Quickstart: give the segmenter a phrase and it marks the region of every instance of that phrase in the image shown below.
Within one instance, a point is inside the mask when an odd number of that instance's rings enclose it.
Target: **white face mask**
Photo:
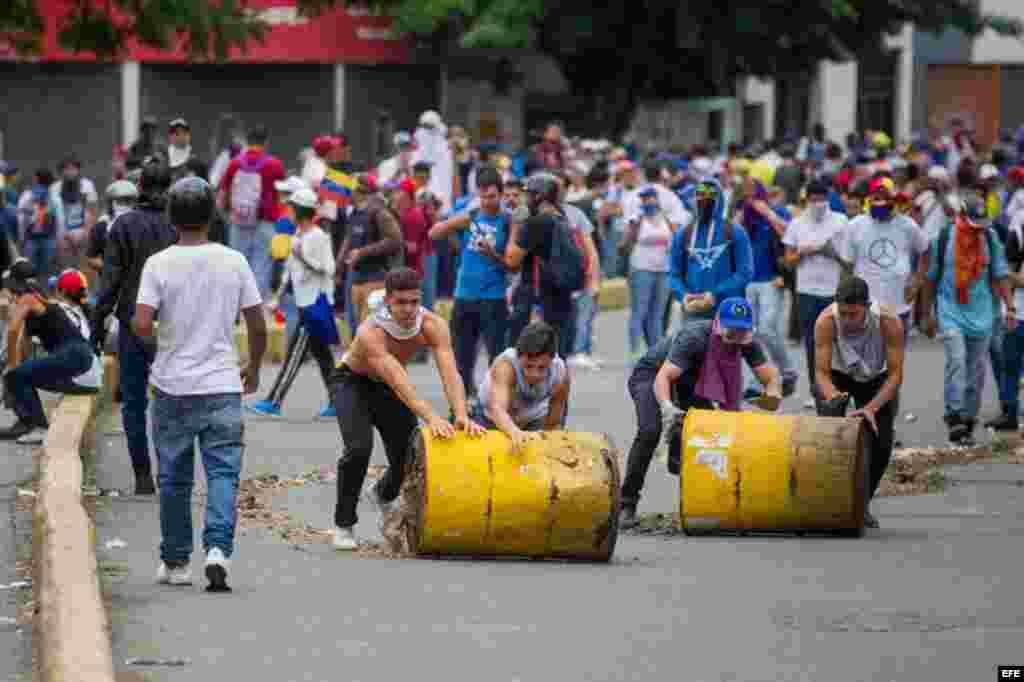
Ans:
[[[814,222],[821,222],[825,219],[828,210],[828,206],[826,202],[820,201],[822,202],[813,202],[808,204],[808,208],[810,216]]]

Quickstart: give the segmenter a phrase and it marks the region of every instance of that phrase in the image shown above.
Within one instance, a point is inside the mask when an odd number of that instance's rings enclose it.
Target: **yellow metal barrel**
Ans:
[[[866,431],[862,420],[768,415],[759,413],[693,410],[688,413],[682,431],[682,463],[680,517],[683,530],[689,533],[724,531],[793,531],[828,532],[857,536],[863,532],[868,490],[868,464]]]
[[[460,433],[450,440],[436,439],[424,428],[414,436],[402,494],[406,517],[405,530],[409,551],[421,555],[514,556],[609,561],[614,551],[618,530],[620,476],[617,452],[605,435],[570,432],[545,432],[521,452],[514,452],[508,437],[496,430],[477,440]]]

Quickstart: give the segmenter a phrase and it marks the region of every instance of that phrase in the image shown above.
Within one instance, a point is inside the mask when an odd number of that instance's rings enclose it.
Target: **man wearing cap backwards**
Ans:
[[[337,498],[335,517],[334,549],[353,550],[357,548],[354,526],[358,520],[356,509],[373,449],[373,428],[377,429],[384,443],[389,466],[387,472],[369,491],[369,497],[381,510],[383,520],[393,511],[403,479],[410,439],[420,419],[436,438],[452,438],[457,430],[464,430],[471,438],[482,435],[486,431],[468,417],[465,389],[458,373],[447,322],[420,306],[422,281],[414,270],[403,267],[390,270],[386,276],[384,301],[358,329],[352,344],[333,376],[333,398],[344,445],[344,453],[338,461]],[[423,349],[432,350],[448,402],[454,415],[454,425],[434,411],[430,403],[417,395],[404,366]]]
[[[973,432],[978,415],[985,378],[984,357],[989,348],[994,326],[996,296],[1002,299],[1007,309],[1007,330],[1012,333],[1016,329],[1017,311],[1008,282],[1009,269],[1003,245],[992,229],[986,216],[983,198],[976,193],[966,193],[954,226],[944,228],[930,249],[925,311],[925,327],[930,337],[940,328],[946,356],[944,397],[946,422],[952,445],[973,445]],[[1015,430],[1016,414],[1009,414],[1010,405],[1003,404],[1004,419],[993,424],[998,430]]]
[[[387,185],[397,183],[411,176],[414,148],[412,137],[406,131],[400,131],[394,135],[393,143],[395,148],[395,155],[381,162],[378,167],[377,172],[378,181],[383,185]]]
[[[143,267],[149,257],[178,241],[178,231],[167,219],[166,193],[170,184],[168,169],[162,161],[152,160],[143,166],[140,184],[140,198],[135,208],[119,217],[108,229],[102,278],[92,319],[92,340],[98,351],[104,347],[107,315],[114,314],[119,322],[117,339],[122,395],[122,414],[128,448],[135,475],[135,494],[154,494],[146,421],[150,372],[156,350],[152,344],[133,333],[131,327]]]
[[[680,470],[679,428],[682,416],[691,408],[739,411],[743,395],[742,361],[747,363],[767,390],[754,404],[775,411],[782,400],[781,385],[778,372],[768,364],[763,347],[754,339],[752,307],[744,298],[734,297],[723,300],[713,319],[687,319],[673,336],[664,338],[637,363],[628,379],[628,388],[637,413],[638,431],[629,453],[623,486],[620,525],[627,528],[636,524],[636,512],[647,471],[660,441],[665,441],[669,451],[669,470],[677,475]]]
[[[193,156],[193,152],[191,144],[191,130],[189,124],[182,118],[176,118],[170,122],[168,130],[168,138],[167,159],[173,182],[185,176],[189,170],[187,164]]]
[[[299,312],[299,324],[290,339],[286,359],[266,399],[250,404],[248,408],[257,413],[270,416],[281,416],[281,406],[308,354],[312,353],[317,362],[326,389],[335,365],[335,352],[339,350],[340,340],[333,312],[335,262],[329,237],[316,223],[318,201],[314,191],[301,187],[288,197],[287,202],[294,215],[297,227],[289,248],[284,275],[271,305],[276,308],[287,290],[292,292]],[[329,406],[320,413],[320,417],[335,417],[333,407]]]
[[[869,286],[863,278],[851,277],[840,283],[836,291],[835,303],[822,312],[815,324],[815,379],[820,400],[817,405],[818,416],[827,417],[844,417],[851,397],[856,403],[857,410],[849,416],[862,418],[867,422],[870,451],[870,476],[869,499],[874,495],[891,457],[894,439],[894,424],[898,409],[898,395],[903,379],[905,340],[902,321],[895,312],[877,303],[869,294]],[[877,529],[878,522],[865,507],[865,526]]]

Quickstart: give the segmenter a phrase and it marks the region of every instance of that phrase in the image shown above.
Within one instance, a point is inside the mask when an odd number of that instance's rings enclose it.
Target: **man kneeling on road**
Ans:
[[[904,338],[903,324],[895,312],[870,301],[868,284],[862,278],[852,277],[841,282],[837,289],[834,304],[825,309],[817,320],[814,330],[817,392],[820,399],[817,412],[822,417],[844,417],[851,396],[859,408],[850,417],[862,417],[869,424],[870,462],[870,484],[868,499],[874,496],[892,454],[895,417],[898,413],[898,392],[903,380]],[[877,529],[878,522],[865,508],[865,526]]]
[[[497,357],[482,381],[479,392],[480,402],[474,416],[485,428],[496,428],[508,435],[517,451],[537,437],[539,431],[556,430],[563,428],[571,384],[570,377],[563,359],[557,355],[558,335],[551,326],[543,322],[535,322],[528,325],[520,335],[514,348],[507,349]]]
[[[410,439],[421,418],[435,437],[452,438],[456,429],[465,430],[470,437],[481,436],[486,430],[468,418],[465,389],[457,369],[448,325],[444,320],[421,306],[422,281],[414,270],[403,267],[391,270],[386,276],[384,305],[377,307],[359,327],[351,346],[332,377],[334,404],[344,444],[344,452],[338,462],[337,499],[335,518],[334,549],[353,550],[358,547],[353,528],[358,520],[356,509],[373,449],[373,428],[377,429],[383,439],[389,466],[387,471],[368,493],[380,509],[382,519],[393,512],[403,479]],[[418,396],[410,381],[405,365],[422,350],[432,349],[448,401],[454,414],[454,425],[434,411],[430,403]]]
[[[680,469],[680,448],[673,447],[672,440],[677,438],[682,417],[691,408],[739,411],[743,396],[742,360],[747,362],[762,385],[766,387],[765,393],[752,403],[772,411],[777,410],[783,396],[778,371],[768,364],[763,348],[754,338],[752,309],[746,298],[734,297],[722,301],[714,320],[686,319],[676,334],[663,339],[637,363],[628,381],[628,388],[637,412],[638,431],[628,456],[626,477],[623,484],[620,526],[626,528],[637,525],[636,511],[649,465],[660,440],[664,439],[669,448],[669,471],[677,475]]]

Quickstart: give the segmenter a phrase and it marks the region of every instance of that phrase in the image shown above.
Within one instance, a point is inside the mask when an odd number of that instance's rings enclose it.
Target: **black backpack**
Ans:
[[[571,293],[582,289],[585,285],[585,263],[581,245],[574,236],[568,223],[562,218],[557,218],[552,231],[549,258],[540,262],[540,283],[542,287],[561,292]]]

